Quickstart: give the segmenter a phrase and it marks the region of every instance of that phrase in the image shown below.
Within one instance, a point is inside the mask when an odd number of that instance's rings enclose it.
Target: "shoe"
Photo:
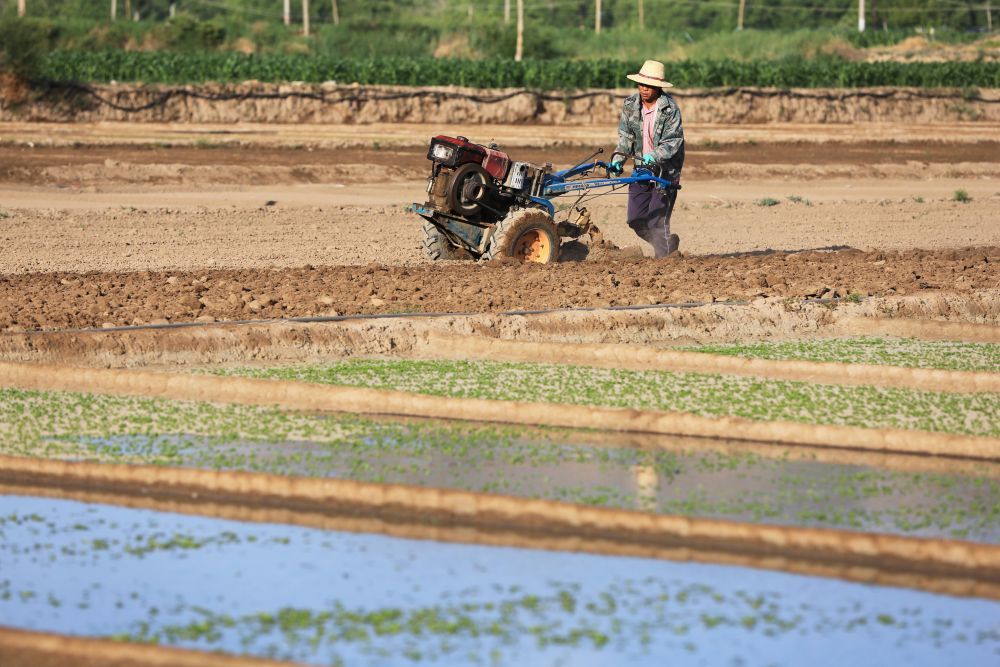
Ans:
[[[678,234],[670,234],[668,238],[667,256],[674,254],[678,250],[680,241]]]

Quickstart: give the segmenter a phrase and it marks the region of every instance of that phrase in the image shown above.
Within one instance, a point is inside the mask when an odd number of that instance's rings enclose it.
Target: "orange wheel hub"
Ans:
[[[548,236],[539,230],[529,230],[519,237],[514,245],[513,252],[513,256],[521,262],[546,263],[551,256],[551,244]]]

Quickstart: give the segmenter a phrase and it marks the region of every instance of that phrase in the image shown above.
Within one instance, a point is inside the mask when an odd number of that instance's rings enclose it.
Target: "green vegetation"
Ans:
[[[116,636],[116,640],[170,645],[183,641],[206,642],[210,647],[234,636],[244,647],[268,637],[273,647],[279,637],[286,649],[278,658],[295,659],[301,651],[341,645],[379,646],[382,659],[392,656],[385,646],[394,640],[421,641],[420,649],[412,645],[400,652],[408,664],[418,664],[425,658],[435,661],[456,653],[463,642],[494,644],[509,650],[526,642],[541,651],[548,647],[601,649],[613,642],[619,649],[627,647],[633,659],[650,646],[678,645],[689,655],[711,647],[687,641],[689,635],[739,628],[744,632],[770,637],[807,636],[812,632],[849,632],[856,627],[890,626],[899,629],[916,627],[939,638],[955,641],[964,636],[948,619],[924,618],[919,608],[907,614],[906,622],[876,611],[841,609],[839,617],[821,604],[803,602],[791,607],[778,592],[724,591],[702,583],[687,584],[650,577],[639,580],[615,581],[599,590],[582,590],[579,584],[550,582],[539,593],[526,593],[517,586],[502,587],[486,600],[478,589],[467,591],[467,601],[411,607],[349,608],[337,601],[329,608],[288,607],[239,616],[198,607],[188,610],[188,623],[144,622],[136,633]],[[484,662],[471,650],[462,659],[470,665]],[[501,647],[492,649],[493,664],[503,664]],[[989,633],[982,641],[993,639]]]
[[[310,4],[311,36],[302,36],[302,4],[292,3],[292,26],[282,25],[281,5],[270,0],[220,0],[198,3],[172,3],[168,0],[136,0],[131,7],[140,20],[130,21],[123,3],[118,3],[118,21],[110,21],[109,5],[85,0],[33,0],[27,3],[28,19],[42,24],[59,48],[87,50],[113,49],[191,51],[196,50],[233,50],[272,53],[305,52],[349,57],[379,55],[418,57],[512,57],[515,46],[515,20],[504,21],[503,4],[489,0],[437,0],[431,4],[408,0],[338,0],[338,22],[334,23],[331,3]],[[882,0],[868,8],[869,31],[855,31],[857,3],[850,0],[777,0],[746,4],[744,30],[736,31],[738,2],[678,3],[667,0],[645,0],[642,21],[635,2],[607,2],[602,9],[602,32],[596,33],[593,0],[563,0],[556,3],[525,3],[525,56],[536,58],[655,58],[663,60],[700,59],[753,59],[852,53],[861,48],[892,45],[919,34],[934,43],[967,43],[981,38],[988,19],[981,3],[942,3],[938,0]],[[7,2],[0,9],[0,19],[14,20],[17,3]],[[170,7],[178,11],[171,19]]]
[[[964,189],[959,189],[954,192],[953,199],[954,201],[962,203],[967,203],[973,200]]]
[[[934,0],[914,10],[913,1],[885,0],[870,12],[871,25],[884,29],[860,33],[853,29],[856,7],[850,0],[837,0],[836,6],[777,2],[748,4],[744,31],[735,31],[736,4],[671,3],[667,0],[645,0],[645,20],[640,28],[635,3],[608,3],[602,14],[602,32],[594,31],[594,2],[527,3],[523,64],[513,63],[516,37],[514,22],[503,21],[501,4],[484,0],[444,0],[434,3],[340,0],[340,22],[333,23],[330,3],[313,3],[311,33],[303,36],[299,4],[293,8],[292,25],[283,25],[280,7],[270,0],[232,0],[176,6],[166,0],[144,0],[133,5],[140,20],[130,21],[121,5],[118,20],[110,21],[107,5],[79,0],[38,0],[28,3],[28,17],[17,18],[13,1],[0,8],[0,71],[12,70],[25,79],[59,81],[110,81],[187,84],[209,81],[291,81],[413,85],[465,85],[486,88],[513,86],[552,90],[590,87],[605,88],[627,86],[624,76],[650,57],[668,62],[668,79],[682,87],[741,86],[798,87],[907,86],[1000,87],[999,39],[970,30],[984,26],[985,12],[938,6]],[[906,40],[899,54],[872,54],[864,49],[890,47]],[[948,44],[964,50],[961,58],[939,53]],[[915,62],[909,53],[914,50],[933,62]]]
[[[0,21],[0,73],[9,72],[21,78],[33,78],[38,76],[39,69],[45,57],[49,41],[47,31],[42,24],[32,21]]]
[[[323,55],[246,55],[238,53],[193,53],[109,51],[58,51],[48,54],[38,71],[38,77],[56,81],[107,81],[184,84],[209,81],[230,82],[253,80],[269,82],[292,81],[426,86],[433,85],[456,85],[483,88],[522,87],[537,89],[612,88],[628,86],[624,74],[637,69],[642,62],[610,60],[527,60],[519,64],[509,59],[472,60],[401,57],[352,58]],[[799,58],[775,61],[688,60],[671,63],[669,73],[672,82],[681,87],[761,86],[766,87],[851,87],[880,86],[959,87],[1000,87],[1000,62],[866,63],[832,59],[805,60]]]
[[[761,420],[780,420],[877,428],[901,428],[1000,437],[1000,394],[969,395],[860,386],[840,386],[718,375],[622,370],[540,364],[453,361],[353,360],[328,365],[274,368],[230,369],[216,372],[222,374],[393,389],[434,395],[682,411],[707,416],[735,416]]]
[[[620,444],[604,435],[572,430],[522,428],[449,422],[377,420],[342,414],[315,416],[254,407],[77,394],[0,390],[0,454],[124,463],[138,463],[409,484],[550,499],[596,506],[770,523],[823,526],[994,541],[1000,536],[1000,476],[988,466],[981,469],[958,468],[952,473],[909,473],[850,465],[819,463],[804,457],[765,458],[743,450],[713,452],[696,445],[690,449],[665,450]],[[157,551],[200,549],[207,544],[183,535],[146,532],[123,541],[87,542],[88,548],[139,555]]]
[[[760,199],[754,201],[755,205],[762,207],[772,207],[777,205],[780,203],[779,200],[772,198],[768,197]]]
[[[710,345],[681,348],[685,350],[724,355],[764,359],[787,359],[898,366],[916,368],[973,371],[1000,372],[1000,345],[937,341],[923,341],[912,339],[889,339],[860,337],[860,338]]]

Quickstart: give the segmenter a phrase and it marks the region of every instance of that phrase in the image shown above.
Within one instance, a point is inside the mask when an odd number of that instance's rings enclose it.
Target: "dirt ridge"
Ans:
[[[859,303],[788,303],[782,299],[757,299],[745,305],[708,304],[700,307],[674,307],[628,310],[574,310],[525,315],[489,313],[435,317],[414,316],[345,318],[322,322],[264,321],[241,323],[196,322],[191,326],[156,326],[66,331],[0,332],[0,360],[20,362],[36,362],[117,368],[258,363],[262,361],[283,362],[318,362],[354,356],[407,357],[433,354],[437,347],[427,341],[435,334],[558,344],[621,344],[664,347],[668,346],[749,341],[781,341],[828,337],[889,336],[930,340],[1000,343],[1000,290],[966,295],[934,293],[907,297],[870,298]]]
[[[201,651],[174,647],[124,642],[117,640],[73,636],[47,632],[0,627],[0,663],[6,667],[64,667],[68,665],[75,667],[294,667],[295,663],[243,656],[228,655],[213,651]]]
[[[111,121],[209,123],[272,122],[364,123],[385,122],[436,122],[443,118],[462,123],[526,123],[571,125],[597,122],[616,123],[621,102],[633,89],[591,89],[563,94],[546,94],[515,88],[488,90],[450,86],[425,87],[319,84],[246,82],[184,86],[129,84],[99,84],[34,94],[22,102],[0,98],[0,121]],[[973,96],[960,89],[885,88],[857,89],[781,89],[759,88],[679,89],[671,91],[682,104],[687,123],[750,123],[789,122],[800,123],[1000,121],[1000,90],[983,89]]]
[[[571,346],[558,343],[517,341],[475,336],[455,336],[429,331],[426,337],[426,348],[417,351],[432,358],[519,362],[533,362],[543,358],[549,363],[605,368],[722,374],[758,377],[824,384],[881,386],[925,390],[932,386],[937,391],[967,393],[1000,392],[1000,373],[963,371],[793,360],[753,359],[696,352],[676,351],[622,344],[575,344]]]
[[[851,250],[704,256],[651,260],[624,257],[549,265],[455,262],[406,266],[379,265],[259,269],[85,273],[66,272],[0,275],[0,331],[76,328],[198,320],[233,320],[302,317],[337,314],[493,312],[755,299],[768,297],[819,298],[913,295],[942,291],[964,294],[1000,288],[1000,247],[884,252]],[[999,322],[1000,305],[986,306],[982,321]]]

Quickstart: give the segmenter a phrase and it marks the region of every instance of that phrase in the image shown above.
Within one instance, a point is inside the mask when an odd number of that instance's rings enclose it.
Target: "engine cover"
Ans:
[[[502,182],[505,180],[511,161],[507,153],[487,147],[485,160],[482,165],[489,174],[498,181]]]
[[[471,142],[466,137],[451,137],[443,135],[438,135],[431,140],[427,156],[429,160],[439,163],[447,167],[455,168],[467,163],[476,163],[482,165],[487,157],[487,148]]]

